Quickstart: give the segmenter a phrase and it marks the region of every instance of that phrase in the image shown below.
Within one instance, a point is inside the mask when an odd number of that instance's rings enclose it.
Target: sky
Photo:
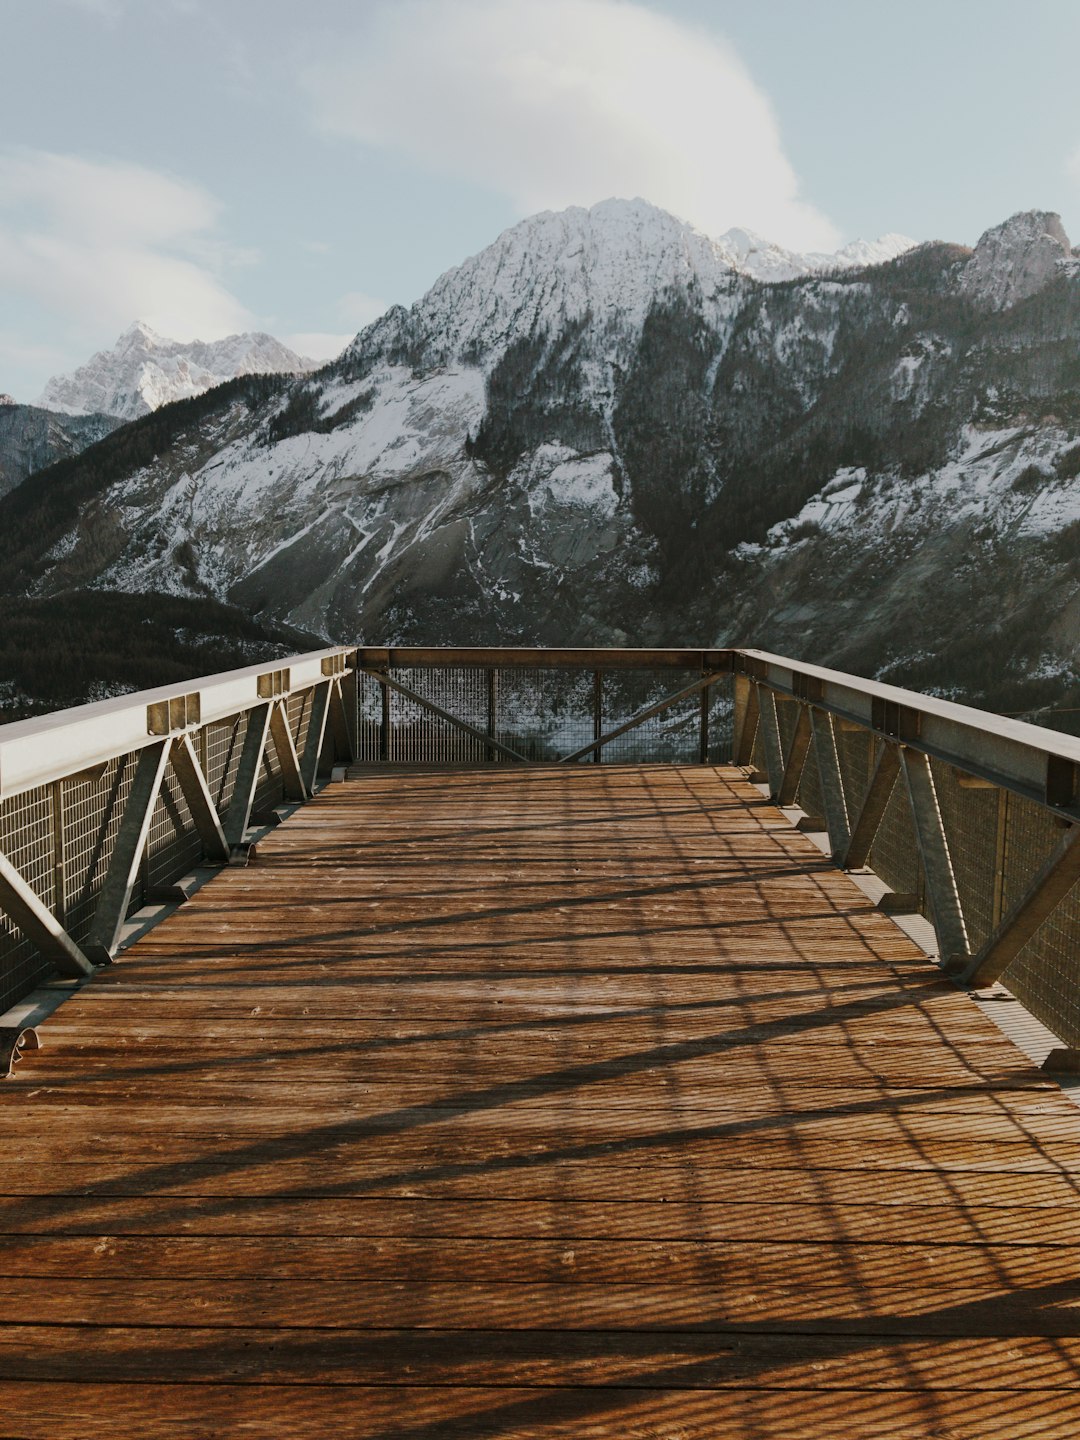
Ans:
[[[827,250],[887,232],[974,244],[981,232],[1020,209],[1054,209],[1080,244],[1080,0],[654,0],[279,0],[0,0],[0,391],[30,402],[50,375],[72,369],[140,318],[174,339],[212,339],[241,330],[265,329],[314,358],[328,358],[391,303],[411,304],[441,273],[535,211],[640,194],[714,235],[739,225],[793,249]]]

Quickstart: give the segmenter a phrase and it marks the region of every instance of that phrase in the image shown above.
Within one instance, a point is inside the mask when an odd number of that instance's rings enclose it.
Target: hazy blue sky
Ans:
[[[263,327],[313,353],[328,354],[390,302],[415,300],[440,273],[531,211],[639,193],[715,234],[739,224],[792,247],[823,249],[889,231],[973,243],[984,228],[1023,208],[1056,209],[1080,242],[1080,0],[401,0],[4,0],[0,3],[0,390],[31,400],[51,373],[73,367],[139,317],[181,339]]]

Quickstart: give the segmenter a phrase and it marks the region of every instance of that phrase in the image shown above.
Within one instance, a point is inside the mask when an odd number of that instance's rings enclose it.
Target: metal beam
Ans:
[[[784,767],[775,693],[770,689],[758,686],[759,721],[770,793],[774,799],[778,796],[783,781]]]
[[[172,747],[171,739],[161,739],[140,752],[135,774],[125,807],[85,948],[88,958],[99,963],[106,963],[115,954],[136,881],[156,802],[162,787]]]
[[[796,725],[784,764],[783,774],[776,798],[780,806],[794,806],[803,772],[812,734],[809,708],[805,705],[799,705]]]
[[[242,750],[230,803],[224,821],[225,838],[231,852],[242,845],[248,826],[258,784],[270,721],[271,703],[265,703],[255,707],[249,714]]]
[[[919,852],[923,867],[934,927],[937,936],[941,963],[950,970],[968,961],[970,947],[960,899],[929,760],[925,755],[904,747],[901,751],[901,766],[910,800]]]
[[[379,682],[383,689],[384,697],[390,689],[399,692],[414,703],[433,712],[442,719],[482,742],[486,746],[503,754],[514,760],[525,761],[526,757],[497,740],[494,735],[484,733],[410,688],[381,671],[361,667],[363,672]]]
[[[42,956],[56,967],[62,974],[75,977],[93,974],[94,966],[84,952],[72,939],[8,859],[0,853],[0,907]]]
[[[229,848],[221,821],[211,795],[202,769],[188,735],[184,733],[173,741],[171,762],[201,841],[205,857],[213,863],[228,864]]]
[[[899,746],[885,741],[878,755],[874,771],[857,817],[852,828],[849,842],[839,857],[840,867],[847,870],[861,869],[865,866],[892,793],[900,769]]]
[[[590,743],[567,755],[560,757],[560,763],[571,763],[591,753],[683,700],[710,686],[723,676],[716,674],[710,674],[703,677],[686,687],[638,713],[628,721],[594,740]]]
[[[964,978],[969,987],[978,988],[992,984],[1001,976],[1046,919],[1080,879],[1080,826],[1073,826],[1063,838],[1026,892],[997,930],[978,952]]]
[[[290,800],[303,801],[309,798],[309,789],[305,783],[289,721],[286,701],[282,699],[273,703],[270,715],[270,730],[281,771],[285,797]]]
[[[362,647],[356,651],[356,663],[361,670],[388,668],[522,668],[643,669],[678,669],[730,673],[733,651],[727,648],[712,649],[674,648],[651,649],[512,647]]]
[[[812,685],[815,694],[802,696],[841,719],[891,739],[964,771],[969,776],[1012,791],[1071,820],[1080,821],[1080,738],[946,700],[753,649],[739,649],[734,654],[735,670],[781,694],[795,696]]]
[[[817,764],[830,847],[834,857],[847,852],[850,836],[850,821],[832,717],[813,706],[810,711],[814,752]]]

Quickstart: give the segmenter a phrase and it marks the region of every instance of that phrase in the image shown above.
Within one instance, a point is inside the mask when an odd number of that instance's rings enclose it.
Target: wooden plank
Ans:
[[[323,793],[260,843],[251,866],[223,872],[40,1026],[45,1042],[0,1089],[6,1165],[0,1183],[0,1401],[19,1435],[74,1440],[225,1434],[594,1440],[643,1435],[835,1440],[839,1404],[845,1436],[941,1433],[980,1440],[1074,1434],[1080,1427],[1077,1244],[1080,1239],[1080,1116],[973,1005],[733,768],[605,766],[373,770]]]
[[[927,1391],[915,1387],[887,1392],[792,1390],[759,1385],[741,1392],[680,1389],[677,1374],[665,1390],[612,1386],[549,1387],[369,1386],[341,1383],[326,1385],[69,1383],[36,1388],[17,1382],[0,1384],[0,1406],[19,1417],[19,1436],[42,1440],[191,1440],[191,1436],[243,1434],[256,1440],[325,1440],[328,1433],[342,1440],[492,1440],[621,1440],[630,1436],[678,1436],[680,1440],[746,1440],[747,1436],[782,1436],[786,1440],[820,1440],[835,1437],[838,1408],[842,1407],[845,1440],[881,1440],[885,1436],[934,1434],[927,1424],[952,1440],[1064,1440],[1080,1431],[1080,1396],[1061,1387],[1017,1392],[1004,1387]]]

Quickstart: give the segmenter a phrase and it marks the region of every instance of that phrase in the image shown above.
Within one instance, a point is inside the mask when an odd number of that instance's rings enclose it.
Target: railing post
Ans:
[[[498,671],[494,668],[488,668],[486,673],[487,681],[487,734],[493,738],[497,736],[498,714]],[[493,745],[489,743],[486,748],[486,760],[491,763],[497,759],[497,753]]]
[[[379,742],[379,757],[381,762],[388,762],[390,758],[391,746],[391,694],[389,685],[380,683],[381,707],[381,720]]]
[[[811,721],[814,749],[817,763],[831,853],[835,857],[843,854],[848,847],[850,823],[833,721],[831,715],[814,707],[811,711]]]
[[[752,763],[754,744],[759,718],[758,686],[745,674],[736,673],[734,677],[734,725],[732,763],[739,767],[749,767]]]
[[[64,805],[64,781],[60,779],[51,783],[51,796],[53,895],[53,913],[61,927],[66,926],[66,847]]]
[[[784,767],[775,693],[765,685],[758,685],[759,723],[762,733],[770,795],[774,798],[779,796],[784,776]]]
[[[711,687],[706,687],[700,692],[699,746],[699,764],[708,766],[709,760],[709,728],[710,710],[712,694]]]
[[[593,674],[593,742],[599,741],[603,734],[603,678],[601,670],[595,670]],[[597,746],[593,751],[591,759],[594,764],[603,764],[603,754],[602,747]]]

